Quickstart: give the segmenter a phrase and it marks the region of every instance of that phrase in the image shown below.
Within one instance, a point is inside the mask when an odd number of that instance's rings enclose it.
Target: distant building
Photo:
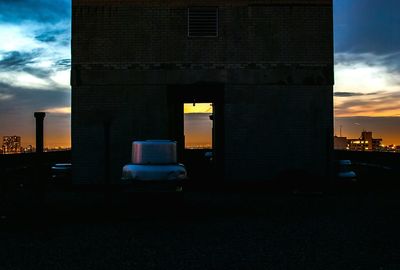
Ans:
[[[3,154],[20,153],[21,151],[21,137],[19,136],[15,136],[3,136],[3,141],[2,150]]]
[[[387,145],[383,145],[383,143],[380,148],[380,151],[387,152],[389,152],[400,153],[400,146],[398,145],[391,144]]]
[[[32,145],[28,145],[25,149],[24,147],[24,152],[26,153],[30,153],[34,152],[35,149],[34,148]]]
[[[356,139],[348,139],[348,149],[354,151],[374,151],[379,150],[381,146],[382,140],[381,138],[376,139],[372,137],[372,132],[368,131],[363,131],[360,138]]]
[[[348,148],[348,141],[347,137],[342,137],[334,136],[334,149],[337,150],[347,150]]]

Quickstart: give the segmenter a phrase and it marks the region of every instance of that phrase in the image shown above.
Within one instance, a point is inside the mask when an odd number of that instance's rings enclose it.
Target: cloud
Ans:
[[[50,43],[56,42],[63,38],[66,33],[66,30],[69,30],[69,27],[64,27],[58,26],[60,27],[56,27],[47,31],[39,31],[37,35],[36,34],[35,39],[41,42]]]
[[[400,114],[400,52],[383,55],[379,55],[371,53],[335,53],[335,85],[334,90],[335,116],[394,116]]]
[[[35,62],[35,58],[37,58],[40,54],[40,50],[36,49],[34,49],[30,52],[26,52],[12,51],[6,52],[2,54],[2,58],[0,60],[0,69],[5,70],[20,70],[24,68],[27,64],[31,64]]]
[[[56,23],[51,25],[33,24],[31,22],[27,24],[15,25],[5,25],[0,24],[0,82],[18,87],[37,89],[55,89],[66,90],[70,88],[69,83],[70,55],[70,48],[69,39],[70,33],[68,27],[61,23]],[[37,34],[41,32],[44,37],[49,32],[54,39],[54,42],[48,42],[37,40]],[[7,32],[8,34],[11,28],[15,30],[12,34],[12,42],[8,42]],[[67,45],[65,42],[66,38],[68,41]]]
[[[33,51],[27,52],[12,51],[4,53],[0,61],[0,82],[16,86],[33,88],[34,89],[40,89],[49,88],[66,90],[69,86],[69,81],[70,59],[44,59],[43,50],[35,49]]]
[[[396,116],[400,115],[400,91],[398,92],[381,92],[373,93],[366,95],[359,95],[337,96],[335,98],[335,116],[338,117],[363,116],[372,116],[379,117]]]
[[[29,52],[35,49],[41,49],[43,54],[48,56],[53,54],[57,55],[64,54],[70,54],[70,44],[71,34],[70,21],[67,17],[63,20],[57,23],[37,22],[31,22],[31,21],[15,23],[0,23],[0,52],[2,54],[13,51],[24,52]],[[47,39],[53,40],[49,43]]]
[[[386,70],[391,73],[400,71],[400,46],[396,51],[386,54],[379,54],[368,52],[370,53],[355,53],[349,52],[335,53],[335,65],[339,66],[348,67],[355,67],[353,66],[359,67],[363,66],[365,67],[376,68],[385,67]]]
[[[61,115],[67,115],[71,114],[71,107],[56,107],[54,108],[49,108],[45,110],[45,112],[50,113]]]
[[[70,107],[70,91],[55,91],[52,89],[47,89],[47,91],[40,90],[10,85],[4,83],[0,83],[0,97],[9,97],[5,99],[0,99],[0,115],[12,114],[16,112],[23,112],[27,114],[30,114],[35,111],[39,111],[57,107]],[[7,101],[11,98],[13,99],[12,103]]]
[[[387,88],[397,88],[400,83],[400,48],[399,51],[395,53],[384,55],[378,55],[370,53],[354,54],[356,53],[335,53],[335,87],[338,92],[346,92],[346,89],[359,89],[364,92],[374,92],[382,90],[391,90]]]
[[[12,99],[14,96],[10,94],[1,93],[0,91],[0,101],[3,101]]]
[[[334,96],[339,97],[351,97],[358,96],[375,95],[379,93],[380,92],[368,93],[352,92],[336,92],[335,91]]]
[[[55,66],[60,70],[70,69],[71,67],[71,59],[67,58],[68,59],[63,59],[56,61]]]
[[[24,71],[18,71],[0,72],[0,83],[6,84],[18,88],[25,89],[25,91],[35,90],[52,91],[67,91],[70,89],[69,82],[69,70],[64,71],[40,70],[34,70],[33,68],[31,73],[25,72],[26,70],[25,68]],[[46,74],[48,71],[49,76],[39,77]],[[39,73],[43,72],[43,74]]]

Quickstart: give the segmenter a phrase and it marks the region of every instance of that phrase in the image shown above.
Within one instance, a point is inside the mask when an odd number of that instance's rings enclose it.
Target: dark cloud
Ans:
[[[35,37],[37,40],[48,43],[53,42],[55,42],[57,40],[55,35],[53,35],[49,33],[43,33]]]
[[[71,65],[71,59],[62,59],[57,61],[56,60],[55,66],[58,68],[56,69],[63,70],[70,69]]]
[[[387,54],[399,51],[400,37],[400,33],[399,29],[400,23],[400,18],[399,14],[400,6],[400,1],[396,0],[334,0],[334,7],[335,47],[336,52],[349,52],[358,53],[369,52],[377,54]]]
[[[400,106],[398,102],[400,99],[400,92],[385,92],[381,91],[383,92],[372,93],[368,99],[357,99],[357,96],[361,95],[351,96],[352,95],[346,96],[350,99],[345,101],[339,105],[335,105],[335,112],[339,115],[359,114],[363,114],[368,115],[372,113],[381,113],[391,111],[399,110]]]
[[[0,21],[11,23],[17,23],[21,21],[28,20],[33,21],[48,22],[52,23],[68,19],[71,14],[71,0],[0,0],[0,8],[1,12],[0,17]]]
[[[334,96],[339,97],[347,97],[362,96],[366,96],[375,95],[379,93],[382,93],[380,92],[368,93],[352,92],[336,92],[335,91]]]
[[[399,46],[399,51],[394,53],[384,54],[379,55],[371,53],[335,53],[335,65],[341,65],[345,66],[352,67],[359,65],[365,65],[371,67],[384,67],[388,73],[400,73],[400,44]]]
[[[36,39],[42,42],[49,43],[57,42],[62,44],[65,42],[69,42],[70,37],[69,26],[61,25],[56,28],[52,30],[47,30],[47,29],[39,31],[35,37],[35,39]]]
[[[49,69],[50,68],[46,68],[30,67],[27,66],[21,69],[21,71],[23,71],[41,79],[43,79],[48,80],[51,75],[53,74],[53,70]]]
[[[13,51],[7,52],[3,54],[3,58],[0,61],[0,68],[2,71],[9,70],[20,70],[26,67],[27,64],[31,64],[35,62],[35,58],[36,58],[41,55],[41,50],[33,50],[30,52],[25,52]]]
[[[11,95],[13,99],[3,100],[3,102],[0,98],[0,115],[13,114],[17,112],[23,112],[26,114],[31,114],[37,110],[44,110],[48,108],[61,107],[70,107],[70,91],[54,91],[53,89],[43,90],[30,89],[8,85],[4,83],[0,83],[0,95]]]
[[[22,71],[30,74],[34,76],[42,79],[49,80],[50,76],[56,71],[65,70],[69,69],[71,64],[71,59],[66,59],[54,60],[54,63],[52,67],[45,68],[32,66],[32,64],[37,63],[42,55],[43,50],[39,49],[36,49],[29,52],[10,51],[3,54],[3,58],[0,61],[0,70],[3,72],[18,71]]]
[[[8,52],[4,54],[4,58],[0,62],[0,70],[3,72],[13,72],[11,71],[25,72],[36,77],[46,80],[49,80],[50,76],[56,71],[69,69],[70,65],[69,62],[71,61],[68,59],[63,59],[59,60],[54,63],[53,67],[45,68],[32,66],[32,64],[35,64],[41,56],[42,50],[34,50],[30,52],[22,52],[14,51]],[[4,88],[6,86],[0,84],[0,86]]]

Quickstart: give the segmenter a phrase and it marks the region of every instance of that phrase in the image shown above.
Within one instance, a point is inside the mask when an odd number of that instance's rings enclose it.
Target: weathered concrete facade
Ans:
[[[332,1],[328,0],[201,0],[158,0],[73,0],[72,55],[72,136],[74,181],[81,183],[94,183],[106,181],[118,181],[122,166],[130,161],[131,142],[135,139],[155,139],[166,138],[180,141],[171,102],[171,87],[179,92],[196,85],[197,89],[218,85],[215,91],[220,91],[219,159],[225,180],[267,180],[286,170],[299,169],[311,171],[320,175],[329,175],[332,149],[333,103],[333,46]],[[218,38],[190,38],[187,34],[188,9],[192,6],[218,6]]]

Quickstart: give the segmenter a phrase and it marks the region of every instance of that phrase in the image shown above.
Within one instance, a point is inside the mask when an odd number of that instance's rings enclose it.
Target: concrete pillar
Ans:
[[[35,111],[34,116],[36,119],[36,153],[43,153],[43,152],[44,146],[43,148],[44,143],[43,128],[43,124],[46,113],[44,112],[36,112]]]

